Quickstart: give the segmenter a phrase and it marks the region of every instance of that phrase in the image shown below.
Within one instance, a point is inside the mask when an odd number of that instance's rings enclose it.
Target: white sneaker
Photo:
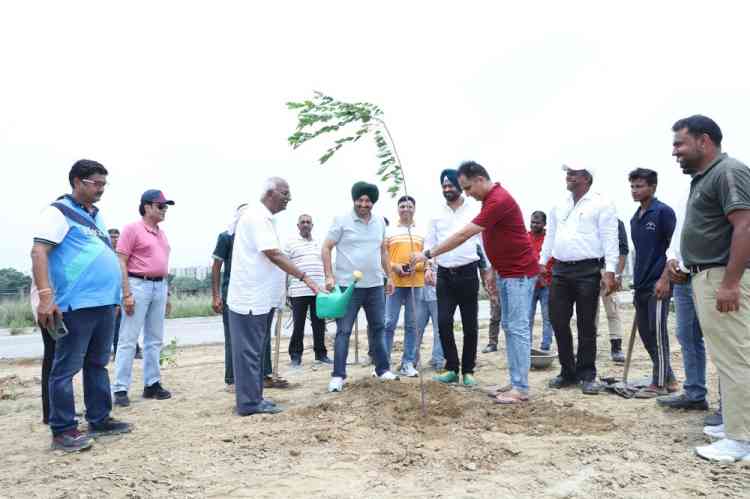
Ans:
[[[328,388],[328,392],[340,392],[343,390],[344,380],[342,377],[332,377],[330,382],[329,383]]]
[[[725,439],[726,437],[725,431],[724,424],[713,426],[704,426],[703,433],[708,436],[715,439]]]
[[[394,374],[389,370],[390,371],[386,371],[379,376],[377,377],[382,381],[388,381],[399,380],[399,376]]]
[[[408,377],[418,377],[419,373],[411,362],[406,362],[402,367],[399,372],[402,375]]]
[[[723,463],[730,463],[750,457],[750,442],[737,441],[731,439],[725,438],[715,442],[711,445],[695,447],[695,451],[698,456],[711,461],[715,461]]]

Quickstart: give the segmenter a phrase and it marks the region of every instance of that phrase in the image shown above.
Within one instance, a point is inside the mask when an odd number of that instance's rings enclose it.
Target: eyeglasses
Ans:
[[[168,205],[163,203],[151,203],[153,207],[154,206],[156,207],[160,210],[163,211],[167,209],[168,207]]]
[[[109,184],[105,181],[95,180],[93,180],[85,178],[80,180],[85,183],[94,185],[99,188],[104,188]]]

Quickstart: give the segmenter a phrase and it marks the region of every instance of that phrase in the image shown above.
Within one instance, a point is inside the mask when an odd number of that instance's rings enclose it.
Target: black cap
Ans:
[[[155,189],[151,189],[144,192],[141,197],[141,205],[148,203],[158,203],[170,205],[175,205],[175,202],[172,200],[167,200],[164,194],[161,190]]]

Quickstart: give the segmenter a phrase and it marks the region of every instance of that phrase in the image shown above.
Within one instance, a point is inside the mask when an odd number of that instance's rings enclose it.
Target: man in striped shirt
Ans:
[[[330,364],[334,363],[328,357],[324,339],[325,335],[325,321],[317,317],[315,296],[311,289],[302,282],[289,276],[288,281],[288,295],[291,302],[294,326],[289,345],[289,352],[292,367],[300,367],[304,347],[303,342],[305,322],[309,308],[313,335],[314,349],[316,362]],[[312,238],[313,221],[311,215],[301,214],[298,219],[299,237],[292,240],[288,243],[284,251],[294,264],[320,287],[324,285],[324,274],[321,256],[321,246],[320,242]]]

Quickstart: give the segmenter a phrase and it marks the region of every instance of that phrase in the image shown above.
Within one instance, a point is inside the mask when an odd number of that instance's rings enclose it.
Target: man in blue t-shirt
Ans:
[[[632,198],[641,204],[631,219],[631,236],[635,246],[634,285],[634,301],[639,332],[644,345],[653,363],[652,383],[635,394],[636,398],[651,398],[678,390],[675,377],[670,366],[669,342],[667,328],[667,321],[671,291],[669,280],[663,271],[667,260],[666,256],[676,224],[676,216],[671,208],[654,197],[658,179],[656,171],[638,167],[629,174]],[[660,326],[657,333],[657,320]]]
[[[130,432],[130,424],[110,418],[112,403],[107,367],[113,336],[114,308],[121,300],[120,284],[121,278],[120,267],[105,226],[94,203],[99,201],[104,191],[108,172],[101,164],[90,160],[80,160],[70,170],[69,179],[73,192],[44,209],[35,232],[32,250],[32,270],[40,301],[37,311],[37,322],[56,339],[55,354],[49,378],[50,412],[49,425],[52,432],[52,448],[70,452],[84,450],[92,445],[92,437]],[[89,426],[88,434],[78,432],[72,379],[83,368],[85,413]]]

